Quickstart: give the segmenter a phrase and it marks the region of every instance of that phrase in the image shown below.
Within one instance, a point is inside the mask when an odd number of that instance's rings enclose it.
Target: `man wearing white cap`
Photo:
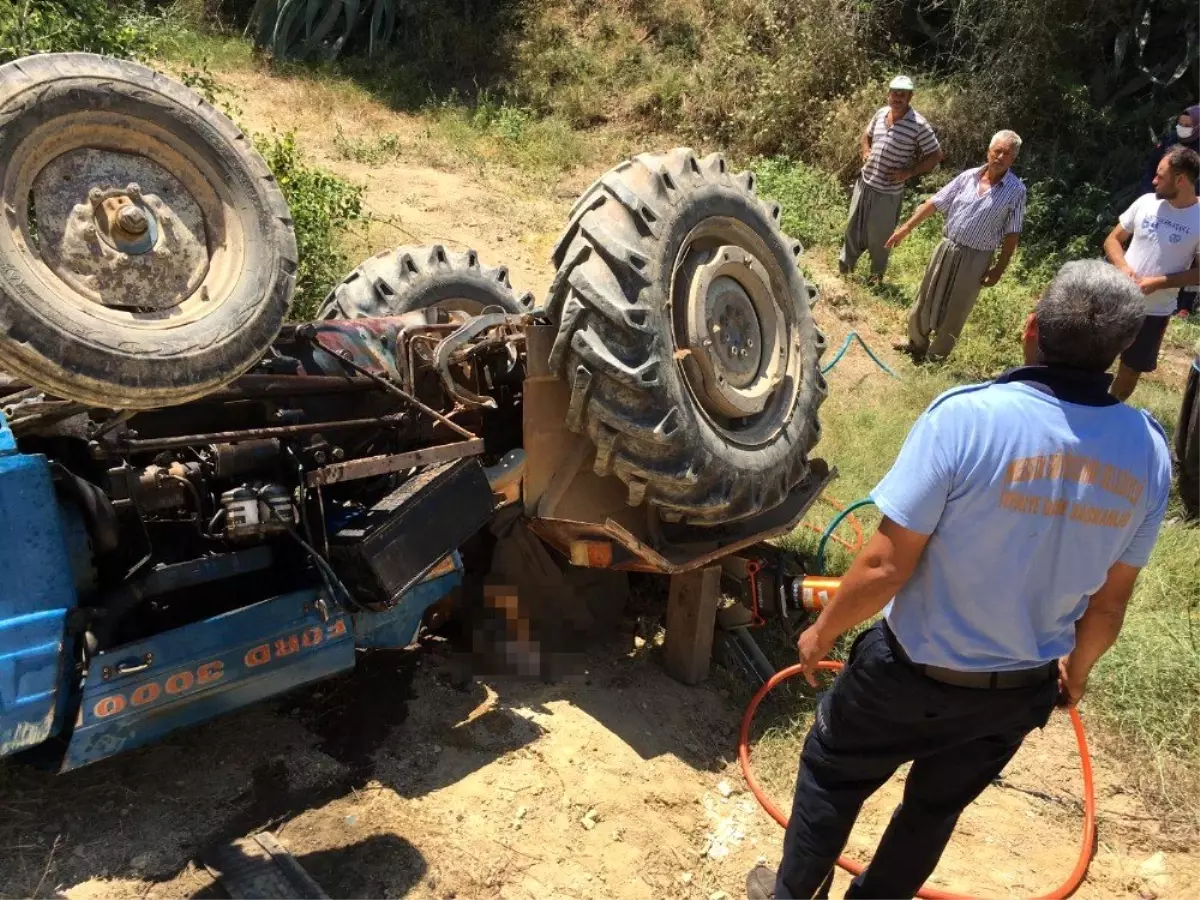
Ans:
[[[914,85],[910,77],[897,75],[889,85],[888,104],[877,111],[868,124],[861,138],[862,171],[854,188],[839,269],[844,274],[852,272],[861,254],[868,251],[871,261],[871,280],[880,282],[887,267],[890,251],[885,244],[897,225],[905,183],[910,179],[931,172],[945,156],[934,132],[926,119],[910,106]]]

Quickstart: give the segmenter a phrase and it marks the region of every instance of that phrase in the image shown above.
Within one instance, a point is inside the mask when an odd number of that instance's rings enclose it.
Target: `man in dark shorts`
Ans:
[[[1104,249],[1108,260],[1136,282],[1145,298],[1145,317],[1142,328],[1134,342],[1121,356],[1117,374],[1112,386],[1112,394],[1123,401],[1132,394],[1141,375],[1156,370],[1159,350],[1170,318],[1176,312],[1179,288],[1200,284],[1200,203],[1197,199],[1196,182],[1200,174],[1200,156],[1189,148],[1177,145],[1167,152],[1159,163],[1154,181],[1154,193],[1142,195],[1122,214],[1117,225],[1105,240]]]

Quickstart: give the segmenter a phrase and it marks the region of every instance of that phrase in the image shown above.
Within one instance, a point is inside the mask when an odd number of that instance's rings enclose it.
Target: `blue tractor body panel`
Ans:
[[[325,591],[314,589],[277,597],[99,654],[89,662],[79,713],[62,767],[66,771],[157,740],[169,733],[348,670],[355,666],[355,649],[400,649],[414,642],[424,611],[461,583],[461,562],[455,552],[386,611],[351,613],[331,605],[324,620],[318,608]]]
[[[54,735],[60,729],[68,688],[66,615],[78,603],[71,565],[49,465],[44,456],[19,454],[4,416],[0,413],[0,757],[31,747]]]
[[[322,592],[315,589],[276,597],[97,655],[89,663],[77,722],[62,767],[68,770],[159,739],[168,733],[352,668],[356,660],[349,616],[335,608],[324,621],[316,606]]]

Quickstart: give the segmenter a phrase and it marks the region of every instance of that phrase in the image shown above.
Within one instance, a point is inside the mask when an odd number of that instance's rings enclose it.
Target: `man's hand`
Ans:
[[[817,625],[807,627],[798,640],[799,663],[802,667],[803,674],[810,685],[814,688],[818,687],[817,675],[819,663],[826,658],[832,647],[832,641],[826,643],[819,631]]]
[[[981,280],[982,287],[990,287],[998,283],[1002,277],[1004,269],[997,267],[993,267],[985,272]]]
[[[1149,295],[1165,288],[1167,280],[1165,276],[1147,276],[1139,277],[1133,276],[1136,282],[1143,295]]]
[[[889,180],[894,184],[902,184],[912,177],[912,170],[904,169],[891,173]]]
[[[885,247],[891,249],[900,245],[907,237],[911,233],[911,229],[907,224],[897,227],[890,237],[885,242]]]
[[[1059,675],[1060,703],[1066,708],[1075,708],[1086,692],[1087,676],[1080,677],[1072,673],[1071,668],[1070,655],[1059,658]]]

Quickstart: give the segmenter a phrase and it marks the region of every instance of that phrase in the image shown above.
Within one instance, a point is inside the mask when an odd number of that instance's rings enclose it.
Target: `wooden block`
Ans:
[[[720,598],[721,565],[715,565],[671,577],[666,622],[665,650],[666,670],[672,677],[686,684],[695,684],[707,677],[711,658],[716,614]]]

